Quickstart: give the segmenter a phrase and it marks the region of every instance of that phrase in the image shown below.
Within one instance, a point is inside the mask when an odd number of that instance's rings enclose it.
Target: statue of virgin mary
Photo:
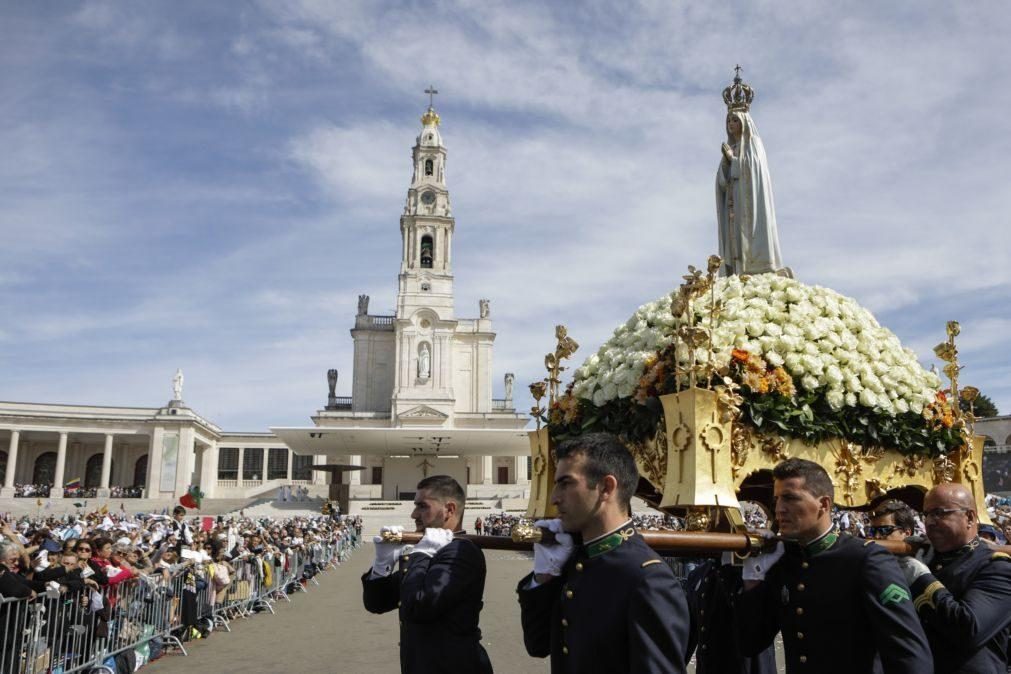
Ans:
[[[779,245],[772,188],[765,151],[756,126],[748,111],[754,92],[747,84],[742,84],[738,69],[734,83],[723,92],[728,108],[726,123],[727,141],[721,146],[722,156],[716,177],[716,194],[720,256],[723,260],[722,275],[742,274],[777,273],[792,276],[790,270],[783,265]]]

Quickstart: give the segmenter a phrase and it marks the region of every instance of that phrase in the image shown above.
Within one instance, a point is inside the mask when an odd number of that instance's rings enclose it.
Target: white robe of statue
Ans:
[[[753,121],[748,112],[734,111],[727,114],[728,143],[734,155],[730,161],[722,160],[716,174],[716,195],[719,236],[719,253],[723,260],[722,275],[778,272],[784,269],[779,246],[772,187],[764,146]],[[732,117],[741,123],[741,136],[737,140],[729,129]]]

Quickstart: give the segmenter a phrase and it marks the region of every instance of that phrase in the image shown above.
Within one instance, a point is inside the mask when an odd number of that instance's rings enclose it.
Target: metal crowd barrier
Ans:
[[[290,594],[305,590],[309,584],[319,584],[316,578],[347,558],[355,541],[343,537],[330,542],[310,545],[306,549],[233,560],[227,585],[210,565],[195,565],[133,578],[98,592],[87,588],[81,590],[49,591],[32,599],[0,598],[0,674],[70,674],[84,672],[116,674],[115,657],[126,656],[135,670],[150,658],[152,648],[173,646],[186,655],[182,641],[217,628],[231,632],[230,622],[261,612],[274,613],[273,604],[278,601],[291,601]]]

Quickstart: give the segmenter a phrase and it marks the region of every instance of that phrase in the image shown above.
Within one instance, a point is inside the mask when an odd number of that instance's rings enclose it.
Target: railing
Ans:
[[[356,328],[367,328],[381,330],[394,330],[394,324],[396,317],[392,316],[360,315],[356,317]]]
[[[352,409],[352,397],[348,396],[334,397],[332,403],[329,401],[326,407],[327,410],[348,409]]]
[[[82,584],[74,588],[52,590],[33,598],[0,598],[0,674],[27,674],[91,672],[115,672],[114,657],[132,650],[138,668],[167,647],[176,647],[186,656],[183,643],[195,630],[203,632],[218,628],[231,632],[230,621],[259,612],[274,613],[272,606],[277,600],[291,601],[290,595],[318,583],[316,576],[345,560],[358,540],[348,531],[330,541],[308,545],[305,549],[257,557],[238,557],[233,568],[211,564],[184,565],[96,590]]]
[[[513,410],[514,408],[512,399],[492,399],[492,409],[498,411]]]

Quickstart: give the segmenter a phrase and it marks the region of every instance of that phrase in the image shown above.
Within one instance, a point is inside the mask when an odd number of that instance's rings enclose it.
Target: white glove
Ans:
[[[785,548],[783,542],[779,541],[773,551],[746,558],[743,560],[742,571],[742,580],[760,581],[764,580],[767,573],[779,560],[785,554]]]
[[[928,566],[934,555],[934,551],[932,546],[925,546],[918,549],[913,556],[898,557],[897,560],[900,567],[904,574],[907,584],[911,587],[916,579],[931,572]]]
[[[536,527],[548,529],[555,534],[555,543],[551,544],[534,543],[534,575],[545,574],[555,576],[561,575],[563,566],[572,554],[575,547],[573,539],[571,534],[565,533],[560,519],[553,519],[549,520],[539,520],[534,523]]]
[[[384,577],[390,575],[397,563],[398,558],[404,554],[409,554],[412,546],[399,543],[387,542],[382,538],[382,533],[394,533],[403,534],[403,526],[381,527],[380,534],[372,538],[376,549],[376,557],[372,567],[372,577]]]
[[[422,553],[432,557],[440,550],[447,545],[453,540],[453,533],[451,530],[438,528],[426,528],[424,536],[418,544],[413,548],[413,553]]]

